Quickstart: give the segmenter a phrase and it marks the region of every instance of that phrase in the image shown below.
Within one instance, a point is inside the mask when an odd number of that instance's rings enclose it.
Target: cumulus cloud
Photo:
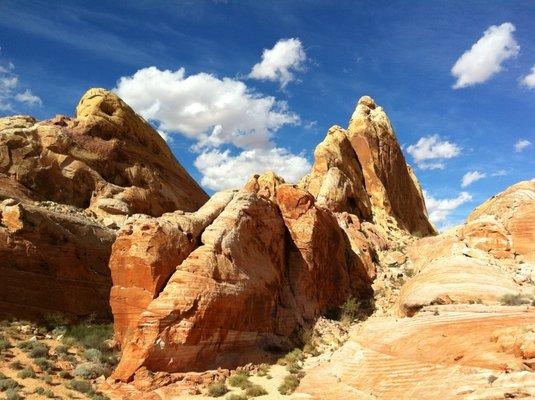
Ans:
[[[535,87],[535,67],[534,65],[531,69],[529,74],[521,78],[520,83],[530,89],[534,89]]]
[[[477,171],[470,171],[465,174],[464,175],[461,180],[461,187],[466,187],[477,181],[482,179],[486,177],[486,173]]]
[[[272,148],[271,134],[286,124],[297,124],[300,118],[288,109],[287,104],[270,96],[262,96],[248,88],[243,82],[229,78],[220,79],[212,75],[204,73],[187,76],[183,67],[175,71],[161,70],[153,66],[139,70],[132,76],[120,78],[114,91],[126,102],[145,118],[158,122],[160,130],[168,132],[179,132],[199,142],[199,146],[216,146],[229,143],[241,148]]]
[[[15,107],[16,107],[14,103],[18,102],[30,106],[41,105],[42,103],[40,98],[32,93],[31,90],[27,89],[23,92],[19,92],[18,88],[20,84],[18,75],[15,72],[15,67],[13,63],[9,62],[2,62],[0,65],[0,111],[13,112]]]
[[[508,59],[514,57],[518,54],[520,47],[517,43],[513,35],[515,28],[509,21],[498,26],[493,25],[487,29],[479,40],[457,60],[451,70],[452,75],[458,79],[452,88],[456,89],[483,83],[502,70],[502,63]]]
[[[24,92],[16,94],[15,99],[20,102],[24,103],[31,106],[36,105],[42,105],[42,102],[40,98],[32,93],[31,90],[27,89]]]
[[[426,191],[424,189],[424,196],[430,220],[442,230],[443,230],[452,225],[448,220],[448,218],[454,211],[456,209],[463,204],[472,200],[473,199],[472,195],[467,192],[461,192],[457,197],[438,199],[432,196]]]
[[[417,165],[421,169],[444,169],[445,165],[440,159],[449,159],[457,156],[460,154],[461,148],[457,144],[440,140],[439,135],[430,135],[419,139],[417,143],[408,146],[407,151],[413,158]]]
[[[203,174],[201,182],[207,188],[216,190],[241,187],[251,175],[271,170],[292,183],[308,172],[310,164],[304,154],[293,154],[287,149],[279,147],[274,143],[274,135],[282,126],[300,124],[300,119],[298,115],[290,111],[287,104],[270,96],[264,96],[250,89],[241,81],[230,78],[220,78],[204,73],[186,76],[184,68],[173,71],[166,70],[162,71],[155,67],[149,67],[137,71],[134,75],[120,78],[114,91],[126,102],[145,118],[155,123],[161,136],[168,142],[172,140],[172,135],[178,133],[194,140],[193,151],[199,153],[193,165]]]
[[[201,153],[195,161],[194,165],[201,172],[203,176],[201,181],[202,185],[214,190],[220,190],[228,188],[234,188],[242,186],[253,174],[260,174],[269,171],[273,171],[284,178],[287,182],[295,183],[310,170],[310,165],[307,159],[302,155],[296,155],[291,153],[286,149],[277,147],[270,149],[255,149],[243,151],[236,156],[231,155],[229,151],[212,150]]]
[[[516,152],[521,152],[526,148],[532,146],[532,144],[529,140],[523,139],[521,139],[517,141],[514,146]]]
[[[262,80],[279,81],[282,88],[284,87],[295,78],[293,72],[303,70],[303,65],[306,60],[306,55],[301,42],[298,38],[292,38],[279,40],[272,49],[264,49],[261,62],[254,65],[249,75],[249,78]]]

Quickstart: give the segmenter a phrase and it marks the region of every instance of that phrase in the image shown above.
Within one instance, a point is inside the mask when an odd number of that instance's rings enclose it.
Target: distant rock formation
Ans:
[[[110,315],[109,298],[111,279],[108,263],[116,228],[131,214],[140,213],[158,216],[165,212],[177,210],[194,211],[206,201],[207,195],[178,163],[160,135],[114,94],[101,89],[91,89],[81,99],[76,110],[76,118],[61,116],[39,122],[28,116],[0,117],[0,199],[5,201],[1,204],[0,247],[0,313],[21,316],[36,316],[57,311],[75,315],[84,315],[95,313],[99,316]]]
[[[420,239],[408,248],[407,253],[413,269],[418,274],[404,285],[398,300],[400,313],[411,315],[425,305],[436,304],[479,302],[490,304],[497,304],[502,296],[508,294],[520,294],[531,295],[535,281],[535,180],[519,182],[493,197],[475,209],[467,219],[466,223],[437,236]]]

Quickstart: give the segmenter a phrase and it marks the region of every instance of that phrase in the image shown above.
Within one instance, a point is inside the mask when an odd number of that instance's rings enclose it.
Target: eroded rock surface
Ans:
[[[57,311],[75,315],[97,314],[102,317],[110,315],[109,298],[111,279],[108,263],[116,230],[130,214],[139,213],[158,216],[165,212],[177,210],[195,211],[206,201],[207,195],[178,163],[160,135],[117,96],[102,89],[91,89],[80,100],[74,118],[59,116],[40,122],[29,116],[0,117],[0,199],[5,200],[0,210],[2,214],[0,252],[2,275],[0,282],[1,313],[22,316],[36,316]]]
[[[291,185],[283,184],[281,179],[271,174],[253,178],[242,191],[237,192],[223,210],[201,235],[199,246],[177,266],[163,289],[141,314],[131,339],[124,343],[123,357],[113,377],[128,381],[139,368],[170,372],[200,370],[221,367],[233,367],[245,362],[268,360],[271,355],[265,351],[271,347],[289,348],[298,331],[330,308],[335,307],[350,296],[369,296],[371,277],[368,272],[373,268],[351,248],[347,237],[332,213],[315,205],[314,197],[304,190]]]

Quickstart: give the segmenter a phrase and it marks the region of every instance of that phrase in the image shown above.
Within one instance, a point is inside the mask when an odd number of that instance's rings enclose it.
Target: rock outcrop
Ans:
[[[218,193],[196,213],[170,213],[157,218],[139,217],[128,220],[114,245],[110,264],[114,283],[111,299],[115,320],[115,329],[123,348],[123,357],[114,374],[116,378],[127,382],[144,369],[169,372],[199,371],[218,367],[231,368],[242,363],[268,359],[272,355],[265,349],[290,347],[302,329],[308,326],[319,316],[341,304],[350,297],[367,300],[372,294],[371,285],[376,275],[376,252],[391,245],[396,237],[393,231],[404,237],[417,230],[424,234],[433,233],[418,186],[413,179],[385,115],[378,107],[362,128],[352,123],[349,131],[333,126],[315,152],[313,170],[296,185],[289,185],[273,173],[255,176],[239,191]],[[388,199],[400,194],[403,186],[409,185],[410,196],[406,202],[391,204]],[[365,166],[358,152],[365,143],[351,142],[357,137],[370,142]],[[371,108],[371,100],[364,98],[359,102],[358,111],[366,104]],[[395,162],[388,162],[384,149],[397,157]],[[366,177],[365,168],[374,173],[378,182]],[[396,177],[396,168],[400,170],[401,178]],[[396,186],[391,192],[389,186],[393,182]],[[409,224],[415,214],[417,222]]]
[[[81,99],[74,118],[59,116],[40,122],[29,116],[0,117],[0,199],[5,201],[1,204],[0,245],[1,272],[3,277],[0,281],[0,313],[34,317],[57,311],[73,315],[85,315],[94,313],[101,317],[110,316],[109,297],[111,278],[108,263],[117,228],[131,214],[140,213],[156,216],[174,210],[195,211],[206,201],[207,195],[178,163],[160,135],[114,94],[101,89],[91,89]]]
[[[314,197],[304,190],[284,183],[272,173],[265,176],[255,177],[241,190],[234,194],[232,199],[200,236],[200,245],[179,263],[164,287],[139,315],[136,326],[127,340],[123,340],[123,357],[113,377],[127,381],[141,368],[157,371],[179,372],[221,367],[233,367],[242,363],[269,359],[270,355],[266,350],[273,347],[288,348],[300,329],[330,308],[334,308],[350,296],[366,297],[371,294],[369,287],[371,281],[369,259],[360,256],[353,250],[345,233],[332,213],[315,205]],[[115,245],[113,259],[119,264],[134,251],[139,258],[144,254],[131,245],[130,250],[117,253]],[[112,304],[116,301],[112,290]]]
[[[424,199],[420,187],[412,171],[406,162],[389,119],[383,109],[379,106],[369,96],[364,96],[359,101],[350,121],[346,134],[354,149],[362,166],[366,190],[369,195],[375,219],[393,219],[400,228],[406,230],[415,235],[426,236],[437,233],[428,219]]]
[[[534,289],[535,267],[534,263],[535,241],[535,180],[518,183],[498,194],[475,209],[467,219],[466,223],[437,236],[420,239],[411,245],[407,251],[410,263],[416,275],[403,286],[398,301],[400,313],[410,315],[425,305],[435,304],[479,302],[496,305],[504,295],[520,295],[531,296]]]

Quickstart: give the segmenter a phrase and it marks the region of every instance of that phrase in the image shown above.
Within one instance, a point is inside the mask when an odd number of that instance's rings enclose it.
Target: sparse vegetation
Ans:
[[[477,298],[475,299],[471,299],[467,302],[470,304],[483,304],[483,302],[481,298]]]
[[[289,364],[293,364],[304,360],[305,359],[305,355],[302,350],[296,348],[277,361],[278,364],[281,365],[285,366]]]
[[[37,387],[36,389],[35,387],[34,394],[43,395],[45,394],[45,389],[42,387]]]
[[[72,379],[72,375],[67,371],[60,371],[58,374],[59,377],[63,379]]]
[[[414,269],[410,268],[404,268],[404,273],[408,278],[412,278],[416,273],[416,271]]]
[[[298,377],[294,375],[289,375],[284,378],[284,379],[283,383],[279,386],[278,390],[280,394],[287,395],[293,393],[298,386],[300,381]]]
[[[265,364],[261,364],[258,368],[257,373],[258,376],[264,376],[268,375],[269,369],[269,365]]]
[[[44,358],[38,358],[34,360],[35,364],[42,370],[46,372],[50,372],[52,370],[52,366],[48,360]]]
[[[90,383],[85,381],[79,380],[73,380],[69,382],[66,385],[68,388],[84,394],[91,393],[92,391],[92,387]]]
[[[241,371],[234,374],[227,379],[227,383],[231,386],[234,387],[238,387],[242,389],[244,389],[248,387],[251,383],[250,383],[248,374],[246,374],[246,373]]]
[[[48,348],[44,343],[39,342],[35,341],[31,346],[31,348],[29,351],[29,356],[33,358],[38,358],[47,357],[49,349]]]
[[[10,368],[14,370],[20,370],[24,369],[24,366],[20,361],[16,360],[10,364]]]
[[[246,395],[242,394],[231,394],[224,399],[226,400],[248,400],[248,398]]]
[[[349,297],[340,307],[340,321],[348,323],[355,321],[359,316],[360,303],[357,299],[353,297]]]
[[[23,400],[24,398],[19,394],[19,390],[17,389],[8,389],[5,394],[5,399],[8,400]]]
[[[85,362],[77,365],[74,371],[74,375],[80,377],[87,379],[94,379],[102,375],[106,376],[109,375],[109,370],[105,367],[99,363],[91,362]]]
[[[88,321],[80,323],[68,327],[65,335],[66,341],[63,342],[68,345],[70,344],[77,343],[88,349],[97,349],[104,353],[110,350],[106,345],[105,342],[113,337],[113,328],[112,324],[94,324]]]
[[[4,336],[0,336],[0,351],[2,351],[7,350],[13,347],[10,343]]]
[[[491,384],[498,379],[495,375],[489,375],[487,378],[488,383]]]
[[[525,304],[529,304],[531,303],[531,299],[519,293],[517,294],[506,294],[502,296],[501,296],[499,300],[502,305],[512,306],[516,306]]]
[[[97,349],[91,348],[92,349],[87,349],[84,353],[84,358],[89,361],[91,362],[95,362],[95,363],[103,361],[103,356],[101,351]]]
[[[208,395],[211,397],[220,397],[226,394],[229,390],[225,384],[224,382],[215,382],[209,385],[208,386]]]
[[[261,386],[257,384],[251,384],[246,390],[245,392],[247,396],[252,397],[256,397],[260,396],[268,394],[267,393],[267,391]]]
[[[22,379],[31,378],[35,378],[36,375],[32,368],[27,368],[23,369],[17,373],[17,377]]]
[[[15,389],[20,387],[20,384],[19,386],[18,382],[11,378],[5,377],[4,379],[0,379],[0,391],[6,391],[10,389]]]

